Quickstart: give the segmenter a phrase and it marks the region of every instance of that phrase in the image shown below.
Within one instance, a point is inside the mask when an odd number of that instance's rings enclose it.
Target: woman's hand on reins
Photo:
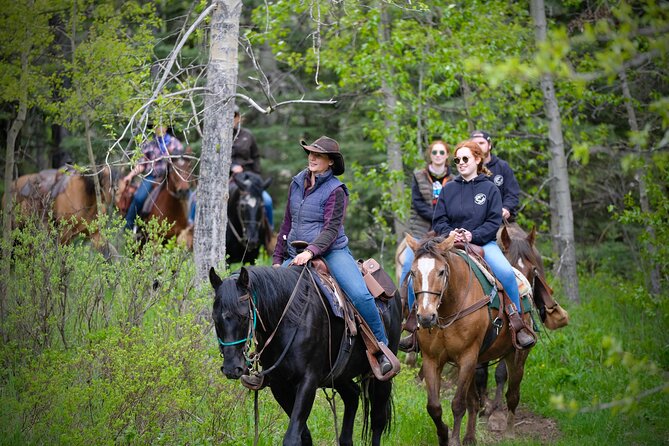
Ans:
[[[305,264],[314,257],[314,255],[310,250],[306,249],[304,251],[299,254],[294,258],[292,263],[296,265],[303,265]]]

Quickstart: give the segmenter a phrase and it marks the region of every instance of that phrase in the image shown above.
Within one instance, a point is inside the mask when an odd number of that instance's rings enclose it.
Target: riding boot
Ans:
[[[409,335],[401,339],[399,345],[399,349],[405,352],[409,352],[418,351],[415,332],[417,328],[416,311],[413,307],[403,327],[404,330],[410,333]]]
[[[410,334],[402,338],[399,343],[399,348],[400,350],[408,353],[417,351],[418,349],[415,332],[411,332]]]
[[[264,376],[260,375],[242,375],[240,379],[243,385],[251,390],[259,390],[267,386],[266,380],[264,380]]]
[[[533,346],[536,342],[536,337],[526,326],[520,315],[516,310],[514,305],[508,305],[507,309],[510,327],[517,342],[518,347],[521,349],[527,349]]]
[[[382,375],[385,375],[391,371],[393,367],[390,361],[384,353],[380,350],[376,353],[376,358],[378,362],[381,372]]]

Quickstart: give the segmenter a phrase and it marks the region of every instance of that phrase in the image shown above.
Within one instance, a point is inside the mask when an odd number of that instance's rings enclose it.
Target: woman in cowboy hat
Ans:
[[[345,169],[344,159],[336,140],[323,135],[311,144],[301,141],[301,145],[307,155],[308,163],[307,167],[295,176],[290,184],[285,216],[278,235],[276,247],[273,256],[273,262],[276,267],[290,264],[303,265],[313,257],[320,256],[325,259],[333,276],[372,330],[378,341],[387,345],[388,341],[385,330],[372,296],[369,292],[355,261],[348,247],[348,239],[344,231],[344,220],[349,194],[347,186],[335,177],[344,173]],[[393,369],[390,361],[382,352],[377,357],[383,375]],[[310,244],[299,254],[291,243],[297,240],[304,240]]]

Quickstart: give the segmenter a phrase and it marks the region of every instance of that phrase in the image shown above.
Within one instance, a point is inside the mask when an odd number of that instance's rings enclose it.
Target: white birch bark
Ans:
[[[209,268],[224,265],[226,249],[225,238],[227,218],[228,185],[231,156],[233,112],[238,70],[238,44],[239,26],[242,4],[240,0],[215,0],[211,23],[210,50],[205,101],[203,140],[200,171],[200,178],[198,186],[194,242],[194,253],[198,283],[204,281],[207,277]]]
[[[565,154],[560,112],[556,96],[553,79],[549,72],[541,76],[541,87],[544,97],[544,105],[549,124],[549,132],[548,136],[551,159],[549,163],[549,173],[551,177],[551,201],[556,200],[550,206],[557,211],[557,227],[552,227],[551,232],[558,246],[558,261],[555,269],[567,297],[574,302],[579,302],[579,290],[576,260],[573,214],[570,193],[567,159]],[[531,10],[535,25],[535,35],[538,44],[546,40],[547,29],[544,0],[531,0]]]

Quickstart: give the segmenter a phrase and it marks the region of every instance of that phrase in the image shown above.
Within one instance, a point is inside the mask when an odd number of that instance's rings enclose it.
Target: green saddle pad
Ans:
[[[500,306],[500,300],[498,291],[496,285],[490,281],[486,275],[483,272],[478,264],[472,260],[472,258],[462,250],[456,250],[455,252],[467,262],[481,285],[485,294],[490,297],[490,307],[499,310]],[[531,312],[531,303],[528,295],[523,295],[520,300],[521,301],[522,313]]]

